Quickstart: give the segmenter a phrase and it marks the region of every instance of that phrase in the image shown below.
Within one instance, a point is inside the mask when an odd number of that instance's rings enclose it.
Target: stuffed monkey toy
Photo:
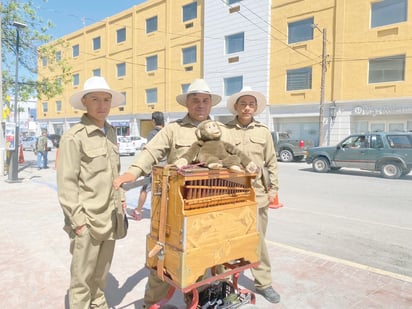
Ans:
[[[199,124],[196,130],[196,134],[198,141],[194,142],[184,155],[174,163],[179,169],[190,163],[204,163],[209,169],[218,169],[222,167],[228,168],[233,171],[242,172],[241,163],[245,166],[246,170],[251,173],[257,172],[257,165],[241,151],[231,144],[220,140],[222,132],[218,122],[211,120],[205,120]]]

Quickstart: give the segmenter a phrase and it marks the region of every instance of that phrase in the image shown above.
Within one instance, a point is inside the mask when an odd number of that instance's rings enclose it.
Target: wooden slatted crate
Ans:
[[[173,168],[157,166],[153,168],[152,188],[151,225],[150,232],[147,236],[147,256],[146,263],[149,268],[156,269],[158,265],[158,256],[149,257],[149,253],[156,244],[163,229],[165,239],[163,269],[177,287],[184,288],[196,282],[211,267],[228,262],[241,259],[250,263],[258,262],[258,251],[259,235],[257,231],[257,207],[252,183],[256,175],[247,173],[235,173],[225,169],[218,170],[200,169],[187,170],[180,172]],[[162,222],[162,211],[166,214]],[[161,229],[161,222],[164,224]]]

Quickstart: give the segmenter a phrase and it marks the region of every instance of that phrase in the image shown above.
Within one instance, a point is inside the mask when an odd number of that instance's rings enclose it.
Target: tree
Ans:
[[[25,24],[27,27],[19,29],[20,38],[19,51],[19,94],[19,100],[22,101],[35,97],[43,97],[50,98],[62,93],[63,87],[70,79],[71,73],[66,61],[60,57],[56,57],[57,50],[62,48],[64,44],[64,40],[56,40],[49,44],[52,38],[47,31],[55,26],[49,21],[45,21],[35,13],[38,9],[32,0],[22,2],[20,1],[10,0],[0,3],[1,18],[2,70],[2,94],[6,107],[10,107],[5,99],[7,96],[14,97],[15,70],[16,50],[16,27],[12,24],[16,21]],[[49,70],[52,70],[56,78],[52,80],[43,78],[37,75],[37,69],[38,61],[47,61]]]

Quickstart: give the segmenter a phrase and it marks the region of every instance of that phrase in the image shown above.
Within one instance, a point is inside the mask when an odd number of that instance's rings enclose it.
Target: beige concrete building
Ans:
[[[271,0],[197,0],[150,0],[64,37],[66,47],[55,54],[67,60],[72,69],[71,83],[66,85],[63,95],[38,101],[38,119],[61,131],[69,124],[77,121],[81,113],[72,109],[68,102],[69,95],[81,88],[86,79],[94,75],[104,76],[112,87],[126,94],[126,103],[114,111],[109,119],[118,129],[118,134],[146,134],[151,127],[149,120],[152,110],[164,111],[169,119],[180,117],[186,110],[175,102],[175,96],[185,90],[194,78],[204,77],[213,90],[222,94],[223,100],[212,112],[221,121],[231,117],[225,107],[227,97],[244,86],[251,86],[267,95],[269,104],[259,119],[274,130],[288,131],[292,136],[315,140],[315,144],[333,144],[352,132],[412,130],[412,68],[411,58],[412,8],[410,0],[321,0],[315,1]],[[44,65],[52,65],[39,60],[39,77],[57,78],[60,72],[53,76],[47,75]]]
[[[323,119],[324,143],[334,143],[350,133],[357,132],[383,130],[387,131],[402,130],[412,130],[412,47],[411,42],[412,24],[410,20],[412,13],[412,6],[409,0],[360,1],[356,0],[335,0],[301,1],[280,0],[272,2],[272,27],[270,89],[270,100],[278,129],[293,131],[297,135],[318,136],[320,105],[324,106]],[[322,80],[322,67],[325,71]]]
[[[151,113],[155,110],[176,114],[182,113],[186,110],[173,99],[189,85],[192,80],[202,75],[201,51],[202,47],[202,1],[192,2],[181,0],[172,1],[160,0],[150,0],[61,38],[65,47],[56,49],[56,59],[65,59],[71,69],[71,82],[65,86],[63,94],[50,99],[44,98],[38,102],[38,122],[52,124],[56,132],[63,132],[70,124],[78,121],[83,111],[74,110],[68,102],[70,95],[81,89],[84,83],[89,77],[97,75],[105,77],[111,87],[125,94],[126,100],[123,105],[113,110],[109,119],[118,129],[118,134],[144,134],[152,129],[150,121]],[[53,64],[39,58],[39,78],[59,79],[61,72],[55,71],[52,77],[45,67]]]

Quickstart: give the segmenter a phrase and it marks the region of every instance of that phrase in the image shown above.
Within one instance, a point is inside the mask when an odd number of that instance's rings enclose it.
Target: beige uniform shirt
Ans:
[[[158,164],[160,160],[166,157],[168,164],[172,164],[184,154],[197,139],[195,132],[197,125],[186,115],[184,118],[170,123],[157,133],[151,141],[146,145],[142,151],[136,158],[129,168],[127,172],[133,174],[136,178],[144,174],[148,174],[152,171],[152,166]]]
[[[227,130],[223,131],[222,139],[233,144],[248,155],[249,157],[263,172],[259,173],[258,178],[254,186],[258,207],[265,207],[269,205],[268,194],[272,197],[276,196],[278,189],[278,170],[276,153],[270,131],[264,124],[253,120],[247,127],[244,127],[235,119],[226,124]]]
[[[125,196],[122,190],[115,191],[112,184],[114,179],[119,175],[120,167],[120,162],[115,129],[106,122],[104,132],[90,121],[85,113],[79,123],[75,125],[62,136],[59,147],[59,156],[57,162],[57,176],[58,198],[65,215],[65,230],[69,232],[87,223],[92,237],[99,240],[115,239],[114,230],[116,210],[121,206],[121,201]]]

